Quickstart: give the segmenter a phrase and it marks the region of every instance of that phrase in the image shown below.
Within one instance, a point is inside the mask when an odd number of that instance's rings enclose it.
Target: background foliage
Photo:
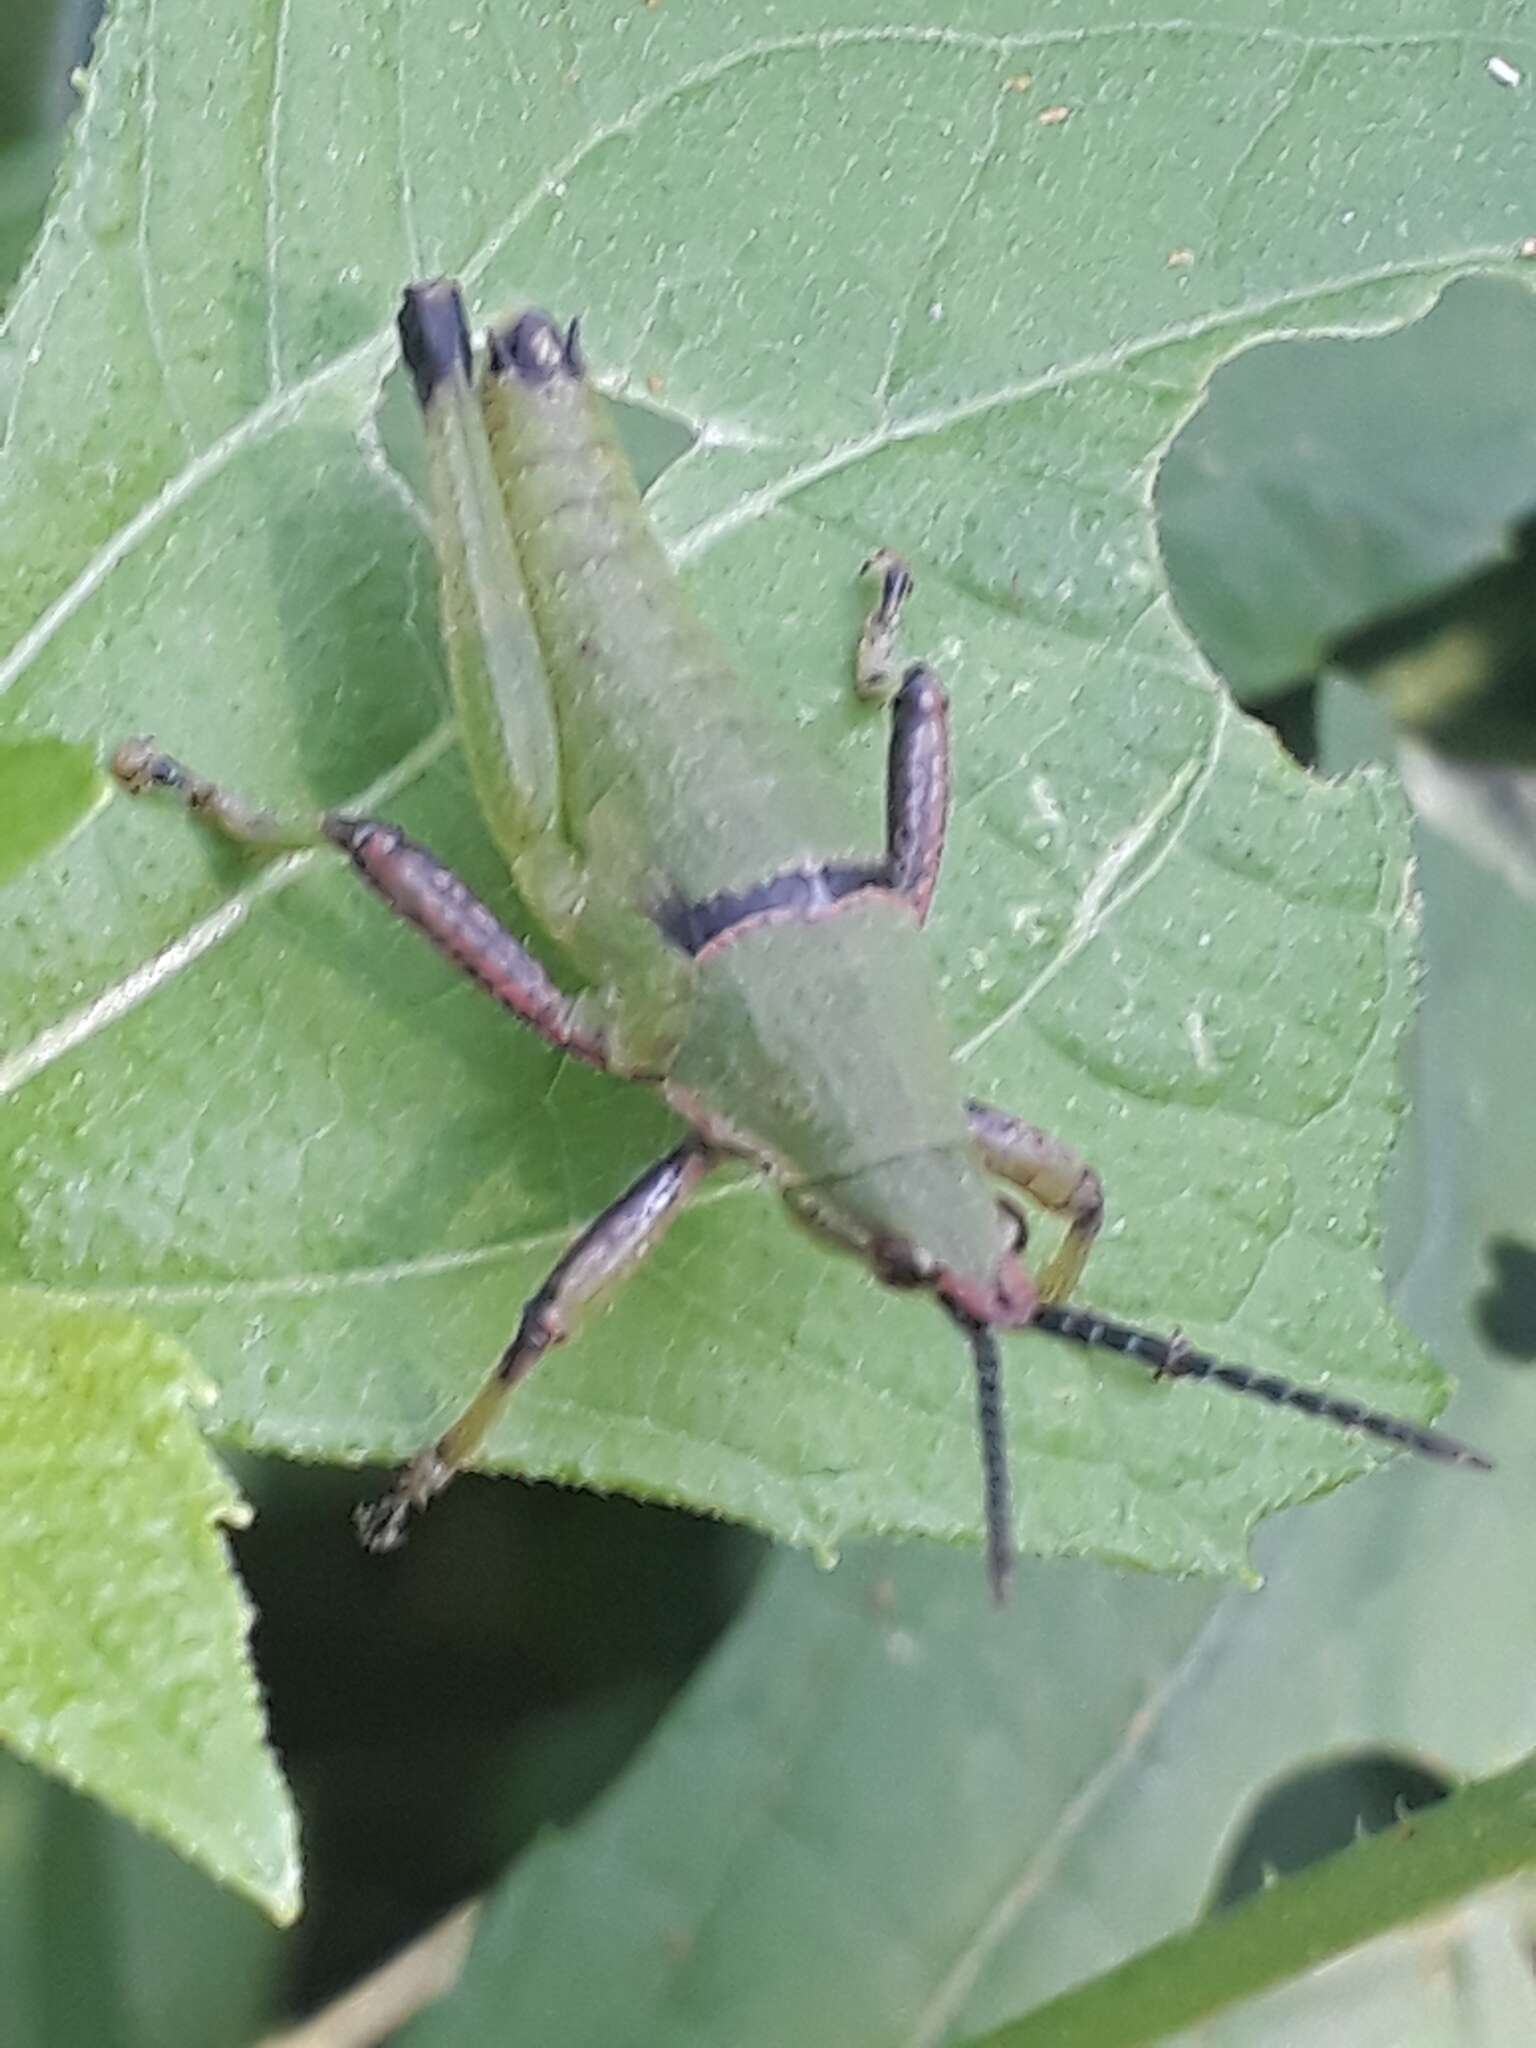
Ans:
[[[238,1652],[240,1615],[206,1529],[231,1499],[185,1428],[183,1395],[212,1380],[217,1441],[334,1460],[398,1453],[450,1403],[556,1245],[663,1137],[651,1106],[543,1058],[307,860],[255,870],[100,794],[102,740],[143,725],[271,798],[385,802],[499,895],[439,707],[429,562],[386,318],[403,276],[461,271],[484,310],[518,294],[583,306],[607,379],[639,409],[661,529],[777,714],[801,718],[878,809],[879,737],[842,691],[861,552],[893,540],[921,567],[913,625],[955,691],[962,783],[939,929],[946,999],[969,1081],[1071,1131],[1107,1170],[1120,1224],[1093,1267],[1095,1299],[1424,1413],[1434,1377],[1381,1312],[1374,1220],[1411,974],[1400,811],[1383,782],[1309,783],[1211,687],[1181,617],[1244,695],[1300,681],[1388,613],[1399,624],[1516,548],[1531,334],[1519,265],[1532,145],[1523,94],[1490,76],[1476,9],[1224,5],[1202,26],[1148,26],[1120,5],[956,8],[943,28],[861,5],[508,8],[245,9],[241,25],[124,1],[106,29],[60,189],[6,322],[1,786],[30,792],[1,822],[7,1279],[13,1589],[63,1565],[89,1593],[6,1608],[9,1741],[153,1827],[282,1915],[295,1895],[292,1829]],[[471,1487],[387,1578],[350,1553],[343,1510],[357,1483],[242,1460],[259,1521],[239,1543],[275,1736],[304,1818],[311,1910],[290,1938],[73,1795],[8,1768],[0,1940],[19,2041],[240,2041],[509,1865],[461,1989],[416,2024],[419,2035],[957,2041],[1107,1967],[1198,1914],[1260,1785],[1312,1758],[1366,1750],[1422,1760],[1419,1792],[1509,1763],[1531,1744],[1521,1388],[1507,1361],[1532,1353],[1527,910],[1454,851],[1424,842],[1426,1000],[1409,1064],[1415,1116],[1393,1170],[1388,1265],[1410,1327],[1467,1382],[1455,1422],[1504,1461],[1486,1488],[1398,1469],[1264,1533],[1265,1594],[1116,1573],[1112,1564],[1233,1573],[1253,1520],[1370,1464],[1346,1439],[1019,1345],[1011,1381],[1025,1542],[1086,1561],[1032,1564],[1004,1621],[985,1611],[973,1554],[858,1545],[830,1577],[788,1554],[762,1568],[744,1535],[580,1496]],[[701,1210],[664,1261],[523,1402],[497,1447],[505,1463],[710,1509],[824,1549],[863,1532],[972,1537],[976,1481],[962,1359],[912,1312],[801,1249],[746,1186]],[[1463,1924],[1412,2038],[1497,2038],[1531,2016],[1512,1903]],[[1211,388],[1148,506],[1162,452],[1234,349],[1313,327],[1359,334],[1421,312],[1465,268],[1494,271],[1402,336],[1249,349]],[[1307,2022],[1394,2025],[1395,1974],[1364,1955]],[[1388,742],[1330,685],[1314,744],[1330,769]],[[1381,428],[1344,440],[1366,391],[1380,418],[1434,419],[1433,462]],[[14,124],[34,165],[53,149],[36,94]],[[128,1709],[109,1767],[92,1746],[106,1699]],[[734,1629],[678,1705],[680,1681],[738,1605]],[[1362,1780],[1334,1789],[1347,1840]],[[168,1654],[172,1608],[197,1656]]]

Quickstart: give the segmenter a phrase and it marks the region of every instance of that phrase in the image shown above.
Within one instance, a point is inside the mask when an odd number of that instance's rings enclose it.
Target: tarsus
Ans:
[[[1176,1333],[1165,1337],[1107,1319],[1092,1311],[1069,1304],[1040,1303],[1028,1326],[1089,1348],[1107,1349],[1149,1367],[1157,1376],[1207,1380],[1410,1449],[1426,1457],[1484,1471],[1493,1470],[1493,1461],[1448,1435],[1368,1407],[1197,1351]],[[983,1455],[987,1465],[989,1502],[992,1490],[991,1455],[987,1449],[983,1415]],[[981,1372],[981,1353],[977,1348],[978,1376]]]

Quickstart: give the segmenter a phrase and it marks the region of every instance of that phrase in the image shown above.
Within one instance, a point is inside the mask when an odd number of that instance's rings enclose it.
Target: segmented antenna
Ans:
[[[989,1588],[997,1605],[1005,1603],[1015,1563],[1012,1499],[1003,1411],[1000,1355],[991,1327],[956,1314],[956,1318],[972,1345],[976,1380],[978,1421],[982,1458],[986,1557]]]
[[[1493,1461],[1448,1435],[1326,1393],[1211,1356],[1192,1347],[1178,1333],[1165,1337],[1109,1320],[1089,1310],[1067,1304],[1040,1303],[1028,1326],[1092,1349],[1107,1349],[1149,1367],[1158,1377],[1184,1377],[1210,1381],[1407,1448],[1426,1457],[1484,1471],[1493,1470]],[[988,1490],[993,1484],[988,1460]],[[986,1454],[985,1420],[983,1428],[984,1459]],[[982,1369],[978,1345],[978,1376]]]

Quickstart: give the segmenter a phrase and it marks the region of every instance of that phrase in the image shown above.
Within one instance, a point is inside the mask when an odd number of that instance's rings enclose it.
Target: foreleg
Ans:
[[[510,1393],[547,1351],[569,1337],[575,1312],[652,1251],[696,1187],[722,1157],[692,1137],[644,1173],[577,1238],[525,1306],[516,1333],[475,1397],[438,1440],[404,1467],[379,1501],[358,1510],[357,1527],[365,1547],[377,1553],[393,1549],[403,1540],[410,1517],[430,1504],[482,1445]]]
[[[1104,1215],[1104,1194],[1099,1176],[1072,1147],[994,1106],[972,1101],[967,1106],[971,1134],[989,1170],[1017,1187],[1045,1209],[1068,1218],[1065,1236],[1037,1279],[1042,1300],[1055,1304],[1073,1296]]]

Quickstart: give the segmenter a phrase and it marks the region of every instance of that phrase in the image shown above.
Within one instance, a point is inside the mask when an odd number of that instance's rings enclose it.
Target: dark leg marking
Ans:
[[[1040,1294],[1046,1302],[1062,1302],[1074,1292],[1104,1219],[1104,1199],[1101,1179],[1074,1149],[1049,1134],[992,1105],[972,1100],[966,1107],[971,1133],[988,1170],[1021,1189],[1046,1210],[1068,1217],[1067,1234],[1039,1277]]]
[[[487,363],[494,376],[515,378],[529,388],[538,389],[557,381],[580,382],[584,366],[579,344],[579,323],[574,319],[564,333],[546,312],[531,308],[509,322],[487,332]]]
[[[909,668],[893,704],[887,775],[887,854],[884,880],[888,886],[914,904],[920,923],[926,920],[938,877],[944,847],[950,800],[948,713],[947,697],[935,673],[920,663]]]
[[[356,1523],[364,1547],[377,1553],[394,1549],[402,1542],[412,1515],[425,1509],[476,1452],[500,1414],[507,1397],[549,1350],[567,1339],[576,1311],[652,1251],[698,1184],[720,1159],[692,1137],[640,1176],[627,1191],[578,1236],[525,1305],[516,1333],[475,1397],[438,1440],[401,1469],[388,1491],[377,1502],[358,1509]]]
[[[893,702],[887,766],[886,854],[880,863],[830,863],[785,870],[751,886],[690,902],[676,897],[658,904],[651,913],[662,934],[693,958],[750,923],[807,921],[823,916],[849,897],[874,888],[896,893],[912,904],[920,922],[927,918],[942,859],[950,793],[947,697],[934,671],[917,662],[908,669]],[[913,578],[903,561],[882,550],[863,566],[881,577],[881,593],[866,622],[856,658],[856,679],[863,695],[886,696],[896,630]]]
[[[883,871],[876,866],[843,864],[785,871],[747,889],[728,891],[691,903],[674,898],[659,905],[651,915],[665,937],[693,958],[742,926],[755,923],[808,921],[829,913],[845,898],[882,883]]]
[[[935,673],[918,662],[908,667],[894,700],[887,770],[887,849],[882,881],[913,904],[921,921],[926,919],[942,859],[950,796],[947,697]],[[896,662],[895,646],[902,612],[914,584],[907,562],[891,551],[881,548],[864,563],[862,573],[880,577],[880,593],[865,622],[855,654],[855,685],[861,696],[880,701],[890,694]]]
[[[1221,1385],[1409,1449],[1425,1457],[1485,1471],[1492,1469],[1492,1461],[1446,1434],[1282,1378],[1226,1362],[1195,1349],[1177,1332],[1166,1338],[1103,1318],[1089,1311],[1060,1303],[1042,1302],[1030,1327],[1092,1349],[1106,1349],[1150,1367],[1155,1376],[1213,1381]]]

